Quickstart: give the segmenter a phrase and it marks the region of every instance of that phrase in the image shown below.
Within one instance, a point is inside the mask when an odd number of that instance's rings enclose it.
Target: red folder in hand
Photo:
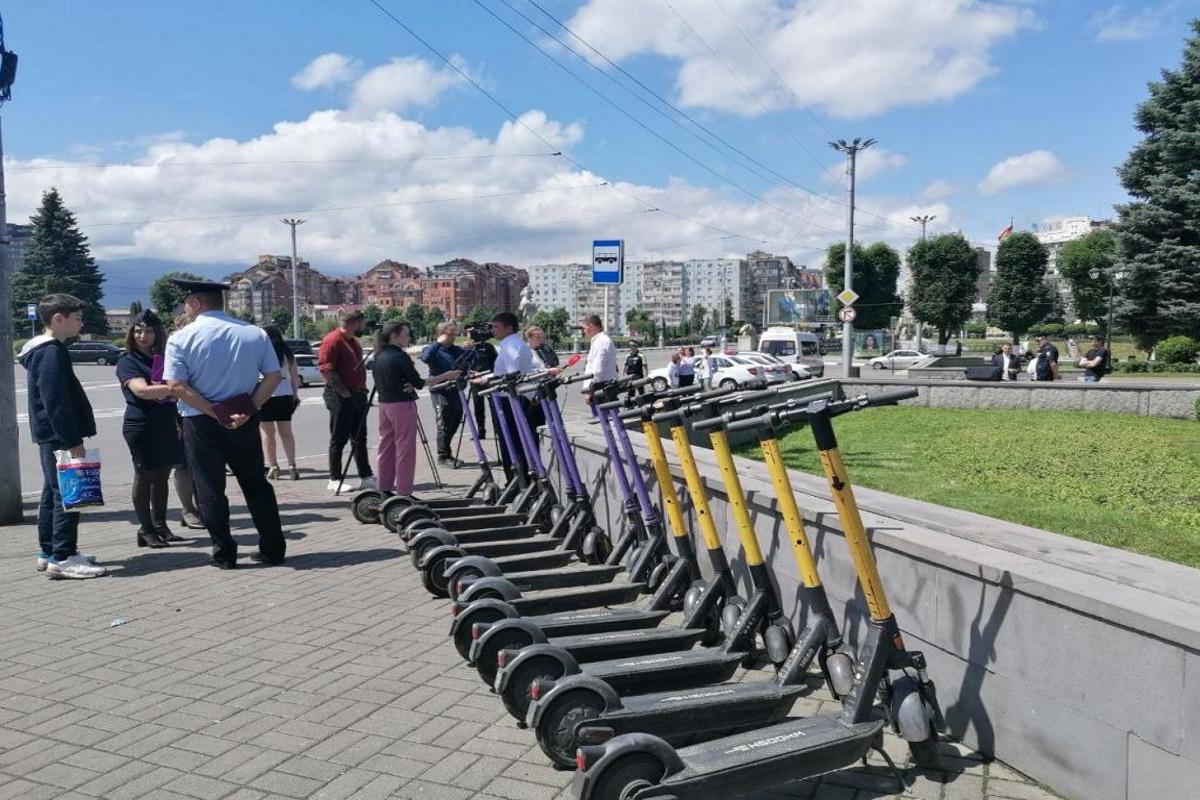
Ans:
[[[221,425],[227,427],[231,424],[233,415],[238,414],[249,416],[255,415],[258,410],[249,394],[240,394],[220,402],[213,404],[213,409]]]

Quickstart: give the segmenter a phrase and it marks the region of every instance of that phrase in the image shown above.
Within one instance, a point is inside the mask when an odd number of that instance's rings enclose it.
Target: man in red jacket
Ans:
[[[324,337],[319,348],[318,365],[325,381],[324,402],[330,414],[330,442],[328,454],[329,479],[327,490],[336,492],[343,484],[342,457],[346,444],[350,443],[360,480],[357,489],[368,489],[376,486],[368,452],[365,419],[367,408],[366,372],[361,345],[358,340],[365,326],[364,312],[357,309],[343,309],[339,316],[340,326]]]

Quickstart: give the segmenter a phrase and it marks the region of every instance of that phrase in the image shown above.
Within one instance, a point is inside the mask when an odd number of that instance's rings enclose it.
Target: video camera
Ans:
[[[473,326],[465,329],[467,336],[475,343],[482,343],[493,337],[489,328]]]

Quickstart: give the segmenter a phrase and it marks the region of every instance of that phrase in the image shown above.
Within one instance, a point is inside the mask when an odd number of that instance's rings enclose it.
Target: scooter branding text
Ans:
[[[661,699],[660,704],[682,701],[703,699],[708,698],[735,694],[733,688],[721,691],[705,692],[674,696]]]
[[[746,752],[803,737],[808,734],[804,731],[796,731],[792,733],[768,738],[760,740],[744,745],[740,745],[724,752],[725,755],[742,752]]]

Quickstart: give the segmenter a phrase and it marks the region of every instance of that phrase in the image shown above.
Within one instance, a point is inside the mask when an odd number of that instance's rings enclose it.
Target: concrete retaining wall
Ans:
[[[1195,401],[1200,398],[1200,384],[1174,383],[1170,384],[1102,382],[1098,384],[1033,382],[982,382],[920,378],[877,378],[873,376],[841,381],[847,393],[869,392],[899,386],[916,386],[921,396],[907,403],[942,408],[1015,408],[1037,410],[1095,411],[1183,419],[1196,419]]]
[[[910,647],[925,651],[953,735],[1017,768],[1072,800],[1162,800],[1197,797],[1200,785],[1200,571],[977,515],[860,488],[856,493],[874,542],[889,599]],[[791,473],[830,597],[850,641],[856,643],[866,615],[841,531],[823,478]],[[793,620],[801,626],[803,612],[797,605],[799,578],[769,480],[760,462],[737,460],[762,547]],[[712,451],[695,451],[717,523],[743,587],[747,577]],[[591,432],[574,438],[583,475],[593,475],[607,456],[599,434]],[[620,504],[610,480],[596,510],[615,524]],[[690,502],[674,457],[670,458],[685,506]],[[649,454],[634,434],[639,459]],[[653,481],[648,460],[642,470]]]

